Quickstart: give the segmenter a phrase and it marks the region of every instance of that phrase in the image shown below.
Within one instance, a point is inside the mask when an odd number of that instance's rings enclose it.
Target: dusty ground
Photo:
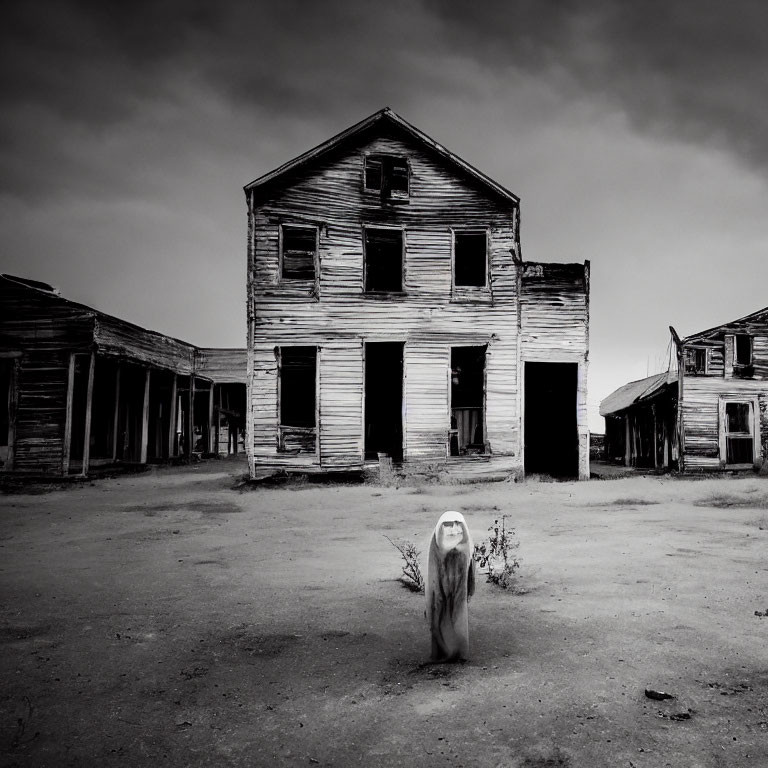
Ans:
[[[580,767],[768,766],[768,617],[754,615],[768,608],[768,481],[755,478],[689,481],[640,477],[610,481],[405,487],[303,485],[241,492],[233,488],[243,465],[214,461],[190,468],[166,469],[43,494],[0,496],[0,675],[0,764],[24,766],[250,766],[295,765]],[[477,541],[499,514],[509,514],[516,528],[523,562],[516,594],[482,582],[470,606],[471,661],[465,665],[423,666],[429,647],[421,598],[398,584],[400,556],[384,537],[413,539],[424,548],[438,515],[449,507],[463,511]],[[644,695],[646,687],[671,692],[677,698],[657,702]]]

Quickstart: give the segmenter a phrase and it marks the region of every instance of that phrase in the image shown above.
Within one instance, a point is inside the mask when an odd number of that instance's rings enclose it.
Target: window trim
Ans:
[[[279,223],[278,240],[278,281],[281,285],[294,286],[317,286],[319,279],[319,233],[320,227],[316,224],[310,224],[303,222],[284,221]],[[309,279],[285,277],[283,273],[284,263],[284,245],[285,239],[284,228],[289,227],[299,229],[314,230],[315,238],[315,246],[313,259],[314,273],[314,277]]]
[[[491,261],[490,232],[488,227],[477,227],[463,226],[450,228],[451,238],[451,288],[452,296],[456,297],[469,298],[481,296],[486,296],[490,295]],[[479,234],[485,234],[485,285],[457,285],[456,280],[456,234]]]
[[[721,395],[718,404],[719,421],[718,430],[720,458],[720,463],[723,468],[732,469],[753,467],[760,453],[761,440],[760,429],[760,413],[757,396],[735,395]],[[752,443],[752,461],[748,463],[727,463],[727,440],[728,436],[727,427],[726,407],[728,403],[745,404],[750,408],[749,420]]]
[[[366,224],[362,224],[362,253],[363,257],[362,284],[362,292],[363,296],[373,297],[382,296],[380,297],[402,296],[407,293],[405,288],[406,282],[406,230],[404,226],[398,225]],[[401,274],[401,287],[399,291],[392,291],[370,290],[366,290],[368,264],[366,240],[366,230],[382,230],[399,231],[401,234],[401,258],[400,262]]]
[[[708,375],[710,371],[710,349],[711,348],[699,345],[686,345],[685,349],[684,370],[685,375],[690,376]],[[695,352],[698,351],[704,351],[704,367],[702,371],[689,371],[687,368],[687,357],[689,352]]]
[[[411,179],[412,175],[410,159],[407,155],[385,152],[372,151],[364,153],[362,167],[362,189],[364,194],[382,197],[383,193],[384,170],[383,165],[381,173],[382,185],[378,188],[368,187],[366,183],[366,173],[369,159],[376,158],[394,158],[403,160],[405,164],[407,172],[407,190],[390,190],[385,199],[391,200],[408,201],[411,195]]]

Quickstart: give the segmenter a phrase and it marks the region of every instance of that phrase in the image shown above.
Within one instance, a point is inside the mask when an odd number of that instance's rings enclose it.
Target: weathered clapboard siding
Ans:
[[[485,393],[485,440],[492,459],[503,458],[505,467],[522,465],[520,416],[519,200],[426,138],[404,129],[390,113],[374,120],[363,130],[351,130],[320,152],[310,152],[246,187],[248,207],[249,340],[254,352],[250,396],[253,459],[263,466],[316,460],[311,455],[284,456],[277,451],[278,411],[275,347],[314,345],[320,350],[318,383],[319,459],[324,468],[363,461],[363,416],[364,362],[360,356],[367,342],[394,341],[404,344],[404,461],[446,462],[450,448],[450,383],[451,347],[486,346]],[[529,350],[547,359],[552,350],[562,351],[569,360],[586,361],[587,287],[583,265],[555,271],[563,301],[554,301],[556,294],[533,290],[522,329],[530,322]],[[364,292],[365,267],[364,232],[367,226],[393,227],[403,232],[403,292],[374,295]],[[285,224],[316,227],[318,250],[315,281],[281,280],[280,270],[281,229]],[[478,229],[487,232],[488,278],[486,287],[453,287],[454,231]],[[364,157],[371,153],[407,157],[410,171],[408,199],[386,198],[364,189]]]
[[[577,361],[585,358],[588,346],[588,326],[589,316],[588,293],[589,265],[575,264],[544,264],[525,262],[522,266],[521,315],[521,332],[522,352],[524,359],[532,361]]]
[[[245,383],[247,379],[247,356],[245,348],[198,348],[196,352],[196,360],[195,367],[197,375],[210,379],[217,383]]]
[[[183,342],[106,315],[100,314],[96,320],[94,337],[98,350],[103,354],[117,356],[188,375],[194,371],[195,347]]]
[[[325,467],[344,468],[360,466],[363,459],[363,428],[363,343],[353,344],[329,341],[322,346],[319,357],[320,425],[320,461]]]

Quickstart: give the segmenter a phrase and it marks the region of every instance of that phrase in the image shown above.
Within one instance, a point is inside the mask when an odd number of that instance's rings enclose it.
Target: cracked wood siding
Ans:
[[[333,387],[334,407],[339,414],[339,398],[347,398],[350,412],[358,414],[362,395],[362,368],[346,370],[345,380],[329,378],[330,355],[372,341],[404,341],[405,458],[446,459],[449,423],[447,386],[451,345],[485,345],[495,333],[511,351],[498,357],[501,368],[489,371],[492,383],[489,407],[499,419],[497,444],[515,451],[516,398],[508,396],[516,378],[517,334],[517,274],[512,255],[519,253],[517,233],[518,206],[486,192],[413,143],[389,136],[367,141],[348,151],[323,160],[253,204],[249,216],[250,299],[254,313],[253,336],[255,345],[315,344],[322,348],[319,394],[321,421],[320,450],[323,463],[361,461],[362,422],[337,418],[328,424],[325,414],[326,384]],[[363,294],[363,225],[397,226],[404,229],[404,295],[371,296]],[[451,294],[453,228],[481,228],[489,231],[490,289],[482,301],[457,301]],[[318,226],[319,272],[316,296],[305,286],[287,285],[279,279],[279,227],[282,222]],[[387,153],[407,156],[411,167],[409,200],[383,203],[379,195],[363,192],[362,159],[365,153]],[[252,390],[257,460],[277,457],[267,422],[276,433],[276,383],[255,373]],[[324,447],[334,432],[334,446]]]

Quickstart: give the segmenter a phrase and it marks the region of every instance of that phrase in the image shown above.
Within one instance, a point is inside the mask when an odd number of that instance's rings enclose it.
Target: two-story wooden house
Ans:
[[[520,259],[520,199],[386,108],[244,187],[248,212],[248,396],[247,447],[252,475],[281,469],[313,472],[358,469],[385,456],[403,467],[478,468],[504,473],[542,472],[588,478],[588,432],[586,414],[589,264],[531,264]]]
[[[762,466],[768,457],[768,307],[740,319],[680,339],[674,329],[670,328],[677,351],[677,370],[624,386],[605,399],[601,405],[601,413],[606,417],[606,437],[608,456],[618,458],[627,465],[662,468],[678,467],[681,471],[746,469]]]

